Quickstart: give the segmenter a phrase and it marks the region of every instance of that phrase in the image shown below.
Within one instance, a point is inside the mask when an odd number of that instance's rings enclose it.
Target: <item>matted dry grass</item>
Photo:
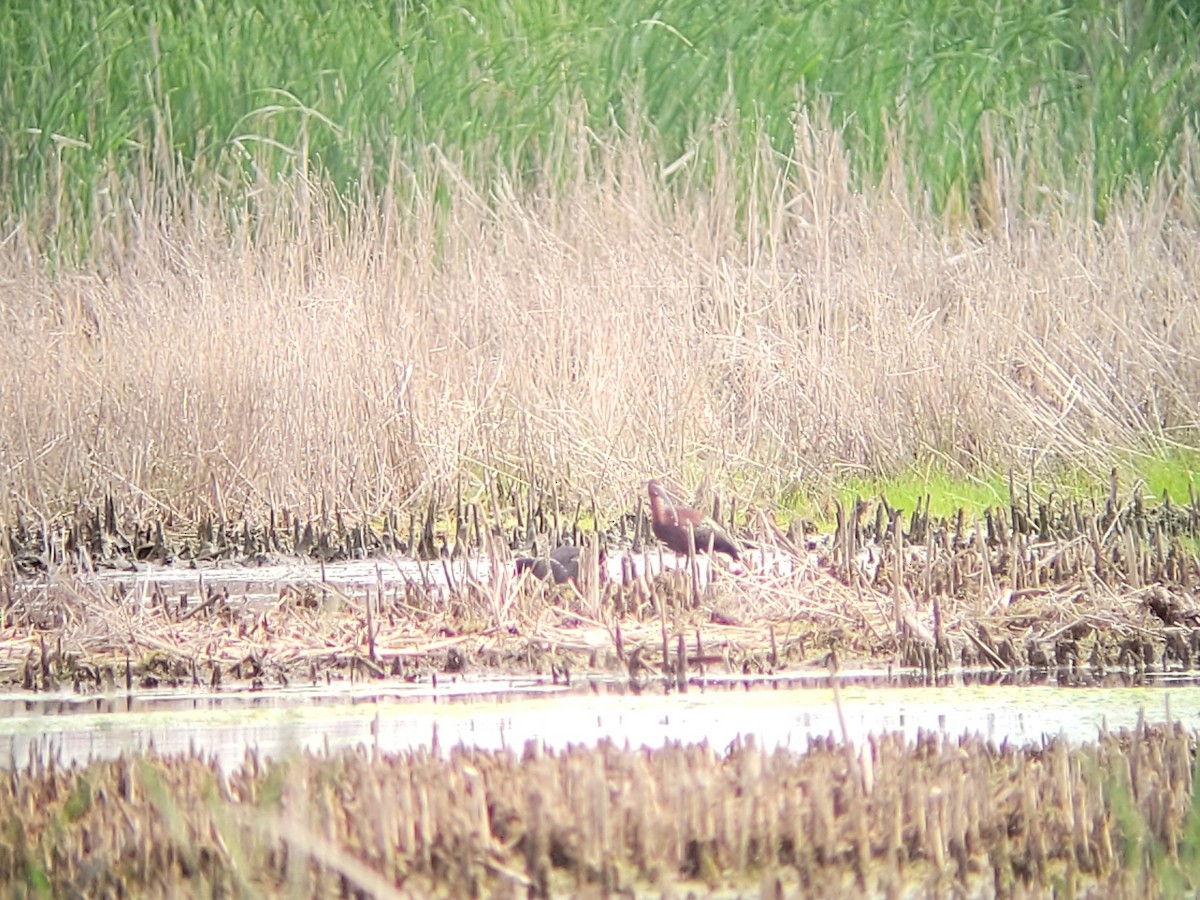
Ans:
[[[226,563],[219,581],[202,562],[188,581],[156,564],[138,567],[129,556],[105,562],[125,569],[102,574],[71,569],[72,557],[35,577],[8,575],[0,584],[0,682],[42,691],[70,684],[77,692],[169,684],[218,686],[231,681],[267,686],[303,681],[434,677],[468,671],[553,674],[555,678],[598,672],[680,686],[707,672],[757,673],[865,661],[937,673],[959,665],[1005,671],[1032,668],[1080,683],[1113,672],[1191,671],[1200,659],[1200,558],[1190,549],[1200,528],[1200,505],[1145,507],[1136,497],[1089,510],[1076,501],[994,510],[985,525],[903,517],[883,504],[844,515],[837,533],[796,539],[767,523],[737,570],[687,563],[665,571],[662,551],[609,547],[610,577],[602,580],[594,549],[584,549],[578,581],[555,587],[516,573],[506,546],[493,540],[487,565],[444,557],[398,569],[327,581],[324,567],[310,566],[308,576],[266,584],[255,566]],[[231,572],[240,573],[241,588],[229,586]]]
[[[345,203],[309,180],[262,186],[238,207],[194,197],[176,183],[111,187],[111,208],[96,211],[96,267],[50,269],[35,236],[18,227],[0,246],[0,509],[45,516],[113,494],[120,509],[229,516],[287,506],[373,513],[451,494],[457,478],[500,472],[614,509],[626,507],[651,473],[736,482],[745,498],[771,496],[795,482],[832,483],[851,470],[884,471],[929,456],[972,471],[986,464],[1028,471],[1055,460],[1103,472],[1115,450],[1195,444],[1200,414],[1200,251],[1187,172],[1152,187],[1097,226],[1062,203],[1057,220],[1010,220],[1020,204],[1000,159],[988,184],[986,231],[951,233],[899,193],[900,172],[880,191],[853,192],[836,132],[803,120],[797,159],[765,158],[739,208],[738,177],[718,171],[710,189],[691,189],[629,145],[589,149],[608,166],[608,179],[563,185],[547,196],[519,195],[505,185],[472,186],[446,161],[439,184],[412,184],[397,161],[393,194]]]

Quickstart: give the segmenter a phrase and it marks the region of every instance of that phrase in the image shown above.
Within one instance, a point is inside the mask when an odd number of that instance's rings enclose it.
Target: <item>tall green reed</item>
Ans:
[[[818,102],[845,136],[855,183],[877,182],[898,154],[914,195],[927,197],[932,208],[965,218],[1000,156],[1020,161],[1030,203],[1071,196],[1100,219],[1114,195],[1181,166],[1181,136],[1198,126],[1194,98],[1200,94],[1196,13],[1182,3],[985,3],[978,0],[925,0],[887,4],[860,2],[739,3],[686,0],[558,3],[488,0],[468,5],[407,2],[332,6],[311,0],[139,6],[96,0],[65,5],[38,0],[0,10],[0,197],[0,215],[40,231],[86,241],[86,221],[107,214],[103,193],[117,183],[180,178],[199,191],[235,192],[263,178],[316,169],[346,190],[377,189],[397,164],[414,170],[445,154],[484,187],[499,174],[532,191],[551,190],[594,165],[586,146],[630,132],[651,141],[660,163],[702,181],[717,165],[700,133],[715,126],[735,129],[741,151],[734,164],[750,167],[764,140],[778,153],[791,153],[796,108]]]

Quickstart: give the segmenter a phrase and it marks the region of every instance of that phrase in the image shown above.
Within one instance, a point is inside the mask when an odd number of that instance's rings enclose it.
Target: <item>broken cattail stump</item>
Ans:
[[[582,497],[577,500],[576,509],[571,522],[571,543],[577,544],[581,542],[579,537],[580,533],[580,525],[583,502]],[[593,528],[596,527],[594,518],[593,520]]]
[[[844,568],[844,579],[848,582],[854,578],[856,585],[860,582],[854,576],[858,572],[857,559],[858,543],[856,539],[858,530],[857,514],[859,506],[859,498],[856,498],[853,504],[846,512],[842,532],[842,553]]]
[[[562,530],[560,502],[557,490],[557,480],[551,482],[550,489],[550,498],[552,514],[552,532],[555,536],[556,542],[561,542],[562,538]]]
[[[1126,579],[1132,589],[1139,590],[1143,585],[1143,555],[1141,551],[1142,545],[1132,528],[1124,533],[1125,553],[1125,573]]]
[[[934,626],[934,651],[935,655],[941,654],[945,648],[948,655],[948,648],[944,639],[942,615],[940,595],[934,594],[932,604],[932,611]]]
[[[1093,567],[1096,575],[1102,582],[1106,582],[1106,569],[1099,531],[1095,518],[1090,518],[1088,522],[1088,535],[1093,553],[1094,563]]]
[[[369,588],[364,590],[364,599],[366,612],[365,621],[367,634],[368,654],[369,659],[373,664],[376,658],[375,639],[375,632],[372,608],[373,606],[371,592]]]
[[[660,624],[662,665],[661,669],[664,675],[669,677],[671,673],[670,662],[669,641],[668,632],[665,614],[662,610],[662,604],[660,604]]]
[[[1018,495],[1015,486],[1015,478],[1013,469],[1010,466],[1007,475],[1009,502],[1008,506],[1014,531],[1019,531],[1021,518],[1018,503]]]
[[[687,657],[684,637],[682,633],[678,633],[676,643],[675,678],[676,688],[682,693],[687,693]]]
[[[435,525],[437,509],[435,496],[431,493],[428,500],[425,517],[423,522],[421,534],[417,556],[424,559],[433,559],[437,554],[435,543]]]
[[[894,628],[898,634],[902,624],[903,613],[902,596],[904,590],[904,566],[905,554],[904,537],[901,522],[901,517],[898,512],[891,517],[890,526],[892,537],[894,559],[893,574],[893,596]]]
[[[654,593],[651,586],[649,575],[644,569],[641,574],[635,577],[633,582],[638,620],[641,621],[643,609],[650,607],[653,611]]]
[[[925,542],[925,564],[923,605],[928,606],[933,596],[933,575],[935,566],[934,545],[934,535],[932,529],[926,529],[924,534]]]
[[[476,581],[470,550],[468,544],[468,536],[465,530],[456,544],[454,552],[451,556],[452,559],[456,557],[461,559],[463,568],[463,576],[466,585],[470,585]]]
[[[1001,562],[1007,564],[1007,570],[1004,574],[1008,585],[1014,589],[1022,589],[1026,587],[1026,578],[1024,548],[1024,542],[1028,539],[1018,532],[1013,531],[1007,546],[1001,555]]]
[[[620,562],[621,568],[621,584],[622,588],[627,588],[635,581],[636,575],[636,568],[630,555],[622,555]]]
[[[1119,472],[1118,468],[1114,466],[1111,470],[1110,477],[1110,487],[1106,503],[1104,517],[1106,525],[1115,519],[1119,511]]]
[[[484,538],[484,531],[481,520],[482,518],[482,512],[478,503],[472,503],[470,507],[472,532],[471,545],[477,552],[483,549],[485,543]]]
[[[976,549],[978,556],[980,597],[990,599],[994,597],[996,592],[993,576],[989,549],[984,539],[982,530],[978,526],[975,530],[976,542]],[[977,608],[976,614],[982,611]]]
[[[462,477],[460,472],[456,479],[455,492],[455,502],[454,511],[455,523],[456,545],[460,535],[464,535],[466,526],[463,502]]]
[[[445,583],[449,592],[453,593],[458,590],[453,574],[452,568],[449,561],[446,556],[441,556],[440,561],[445,578]]]
[[[690,576],[691,609],[698,609],[700,605],[699,586],[699,570],[697,558],[695,538],[695,530],[689,525],[687,529],[687,559]]]
[[[833,542],[834,554],[834,565],[838,578],[844,581],[848,581],[849,561],[847,550],[845,512],[840,500],[835,500],[835,530]]]

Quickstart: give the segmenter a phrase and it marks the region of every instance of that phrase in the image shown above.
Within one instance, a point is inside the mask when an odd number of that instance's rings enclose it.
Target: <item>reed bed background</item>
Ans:
[[[194,517],[335,506],[367,514],[440,496],[500,473],[622,509],[651,473],[719,480],[757,498],[930,461],[970,476],[1006,468],[1103,470],[1130,453],[1167,454],[1196,446],[1200,384],[1196,170],[1194,24],[1178,5],[1026,10],[1010,21],[963,3],[966,19],[929,3],[902,22],[833,5],[807,7],[788,20],[756,9],[734,24],[681,2],[654,14],[628,3],[602,18],[586,6],[544,18],[525,8],[357,11],[336,22],[297,2],[271,14],[234,4],[219,22],[200,12],[127,13],[97,2],[89,13],[5,12],[0,37],[13,66],[2,84],[0,163],[0,473],[3,511],[49,516],[113,496],[120,508]]]

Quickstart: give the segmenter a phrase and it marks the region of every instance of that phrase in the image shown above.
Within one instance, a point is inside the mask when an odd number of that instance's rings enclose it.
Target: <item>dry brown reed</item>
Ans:
[[[248,752],[240,770],[224,774],[210,758],[140,756],[68,768],[48,753],[0,782],[6,829],[0,841],[0,886],[41,886],[54,895],[498,896],[1077,896],[1140,897],[1196,886],[1200,873],[1192,810],[1195,738],[1174,724],[1101,737],[1097,745],[1077,749],[1056,738],[1030,748],[999,747],[977,738],[875,736],[859,747],[812,739],[806,751],[767,750],[746,739],[720,751],[702,744],[621,750],[610,743],[552,753],[530,743],[523,752],[463,750],[382,755],[361,750],[324,758],[305,754],[273,763]]]
[[[748,495],[773,496],[795,482],[834,483],[849,470],[885,471],[931,457],[949,466],[1034,468],[1058,461],[1102,472],[1116,450],[1196,445],[1200,388],[1200,255],[1187,180],[1163,181],[1113,209],[1102,227],[1062,203],[1054,219],[1018,220],[1000,159],[987,230],[949,231],[903,194],[898,170],[881,190],[853,191],[839,135],[820,123],[801,118],[795,158],[764,156],[747,195],[735,173],[718,170],[703,190],[684,167],[664,169],[635,144],[585,148],[609,175],[534,197],[503,184],[471,185],[444,159],[439,182],[415,184],[397,160],[390,191],[345,202],[309,179],[260,186],[238,207],[190,195],[180,184],[111,185],[110,205],[94,225],[101,258],[81,268],[49,264],[36,234],[19,227],[0,243],[0,513],[47,517],[113,495],[119,507],[187,518],[340,508],[363,514],[450,498],[460,475],[477,498],[489,473],[501,473],[612,509],[627,506],[650,473],[738,479]]]

